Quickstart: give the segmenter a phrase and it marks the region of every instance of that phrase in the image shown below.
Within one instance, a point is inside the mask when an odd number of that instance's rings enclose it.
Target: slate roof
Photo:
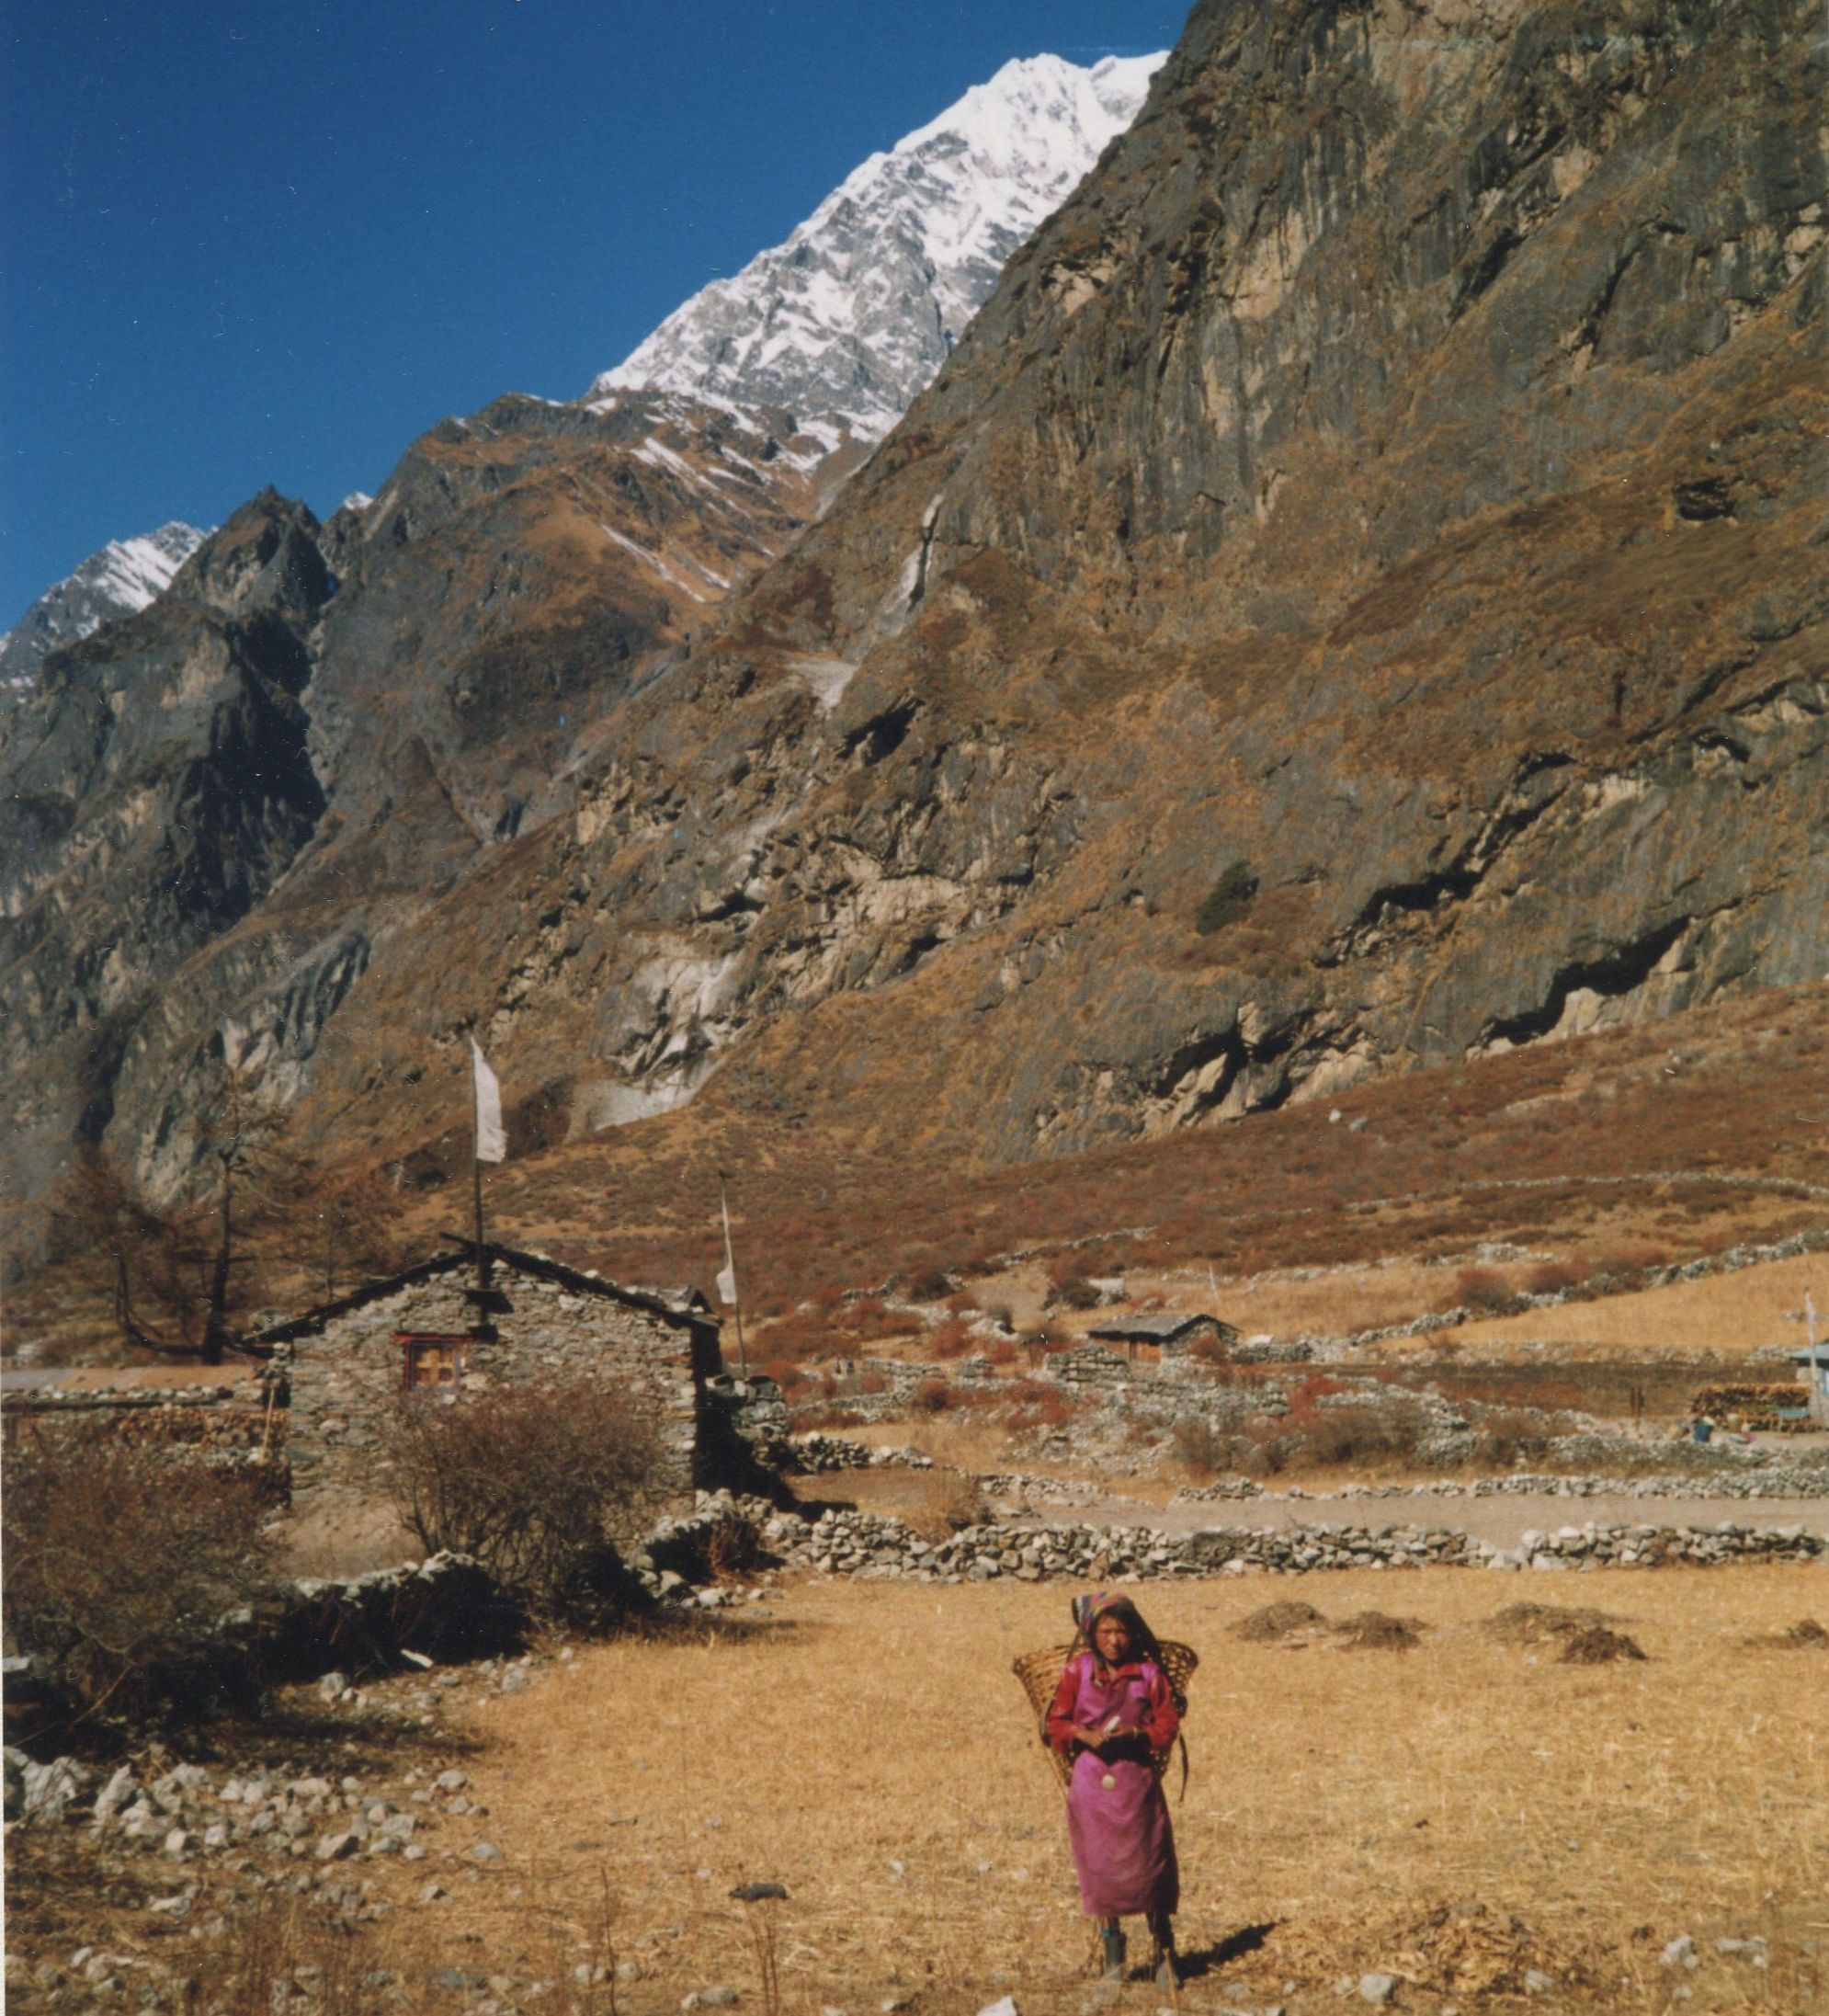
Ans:
[[[592,1270],[574,1269],[546,1255],[484,1241],[483,1249],[494,1267],[555,1282],[576,1293],[597,1295],[651,1314],[674,1326],[687,1327],[716,1327],[703,1295],[695,1290],[648,1290],[623,1286]],[[475,1242],[446,1233],[454,1248],[385,1277],[367,1281],[350,1292],[266,1328],[244,1340],[257,1350],[317,1332],[329,1321],[413,1284],[475,1266]]]
[[[1172,1340],[1190,1329],[1210,1323],[1224,1337],[1235,1338],[1238,1334],[1233,1327],[1212,1315],[1166,1312],[1110,1317],[1088,1326],[1087,1335],[1094,1338],[1160,1343]]]

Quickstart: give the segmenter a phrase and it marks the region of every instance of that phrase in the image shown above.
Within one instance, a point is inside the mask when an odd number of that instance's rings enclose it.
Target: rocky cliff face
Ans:
[[[489,1008],[511,1071],[539,1083],[558,1031],[573,1126],[666,1108],[711,1076],[704,1099],[1018,1156],[1317,1095],[1371,1070],[1477,1053],[1825,970],[1825,590],[1816,552],[1824,190],[1812,77],[1801,7],[1545,4],[1502,17],[1291,4],[1201,6],[1139,120],[1078,196],[1018,255],[944,374],[825,518],[660,689],[639,697],[539,847],[503,863],[488,928],[498,987],[454,983],[431,1021]],[[404,1008],[398,985],[380,981],[371,1030]]]
[[[505,836],[628,692],[686,643],[722,596],[779,552],[805,521],[818,450],[666,396],[625,396],[587,410],[514,398],[435,429],[410,450],[379,498],[319,524],[305,508],[264,495],[208,541],[158,603],[45,660],[37,690],[0,741],[0,856],[7,864],[0,951],[0,1046],[14,1177],[32,1190],[55,1169],[74,1133],[109,1138],[161,1189],[175,1186],[188,1167],[197,1084],[222,1052],[264,1071],[282,1099],[298,1094],[322,1028],[366,971],[375,938],[403,928]]]
[[[652,537],[605,519],[645,554],[607,606],[554,553],[590,551],[570,430],[621,416],[516,416],[513,463],[483,431],[445,439],[322,547],[346,585],[323,616],[309,702],[313,771],[352,812],[335,854],[324,817],[260,917],[325,951],[239,972],[246,923],[200,951],[181,983],[233,1010],[327,1154],[393,1154],[449,1123],[462,1025],[475,1018],[521,1107],[518,1145],[680,1107],[1013,1158],[1249,1111],[1417,1061],[1459,1057],[1829,971],[1829,694],[1820,536],[1824,186],[1813,18],[1791,0],[1550,0],[1507,11],[1205,0],[1130,133],[1011,264],[940,378],[817,525],[721,612],[662,591]],[[125,1072],[118,1106],[150,1140],[181,1104],[177,1050]],[[89,940],[10,970],[45,1003]],[[639,486],[654,464],[626,444],[614,465]],[[574,743],[569,695],[602,700]],[[298,1003],[342,985],[334,1021]],[[370,717],[342,666],[389,701]],[[412,889],[381,922],[375,892]]]

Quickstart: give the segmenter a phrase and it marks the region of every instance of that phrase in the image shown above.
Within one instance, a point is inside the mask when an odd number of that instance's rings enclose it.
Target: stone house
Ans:
[[[1820,1344],[1813,1342],[1807,1349],[1791,1350],[1786,1354],[1790,1363],[1797,1368],[1797,1376],[1804,1384],[1805,1403],[1812,1418],[1821,1426],[1829,1427],[1829,1339]]]
[[[1241,1339],[1237,1328],[1210,1315],[1166,1312],[1104,1317],[1087,1327],[1087,1338],[1122,1355],[1134,1371],[1153,1370],[1170,1377],[1189,1365],[1197,1343],[1229,1349]]]
[[[484,1247],[484,1281],[480,1284],[475,1249],[469,1243],[267,1328],[256,1341],[271,1350],[287,1383],[292,1503],[305,1509],[335,1498],[369,1498],[378,1489],[390,1416],[408,1397],[431,1405],[456,1402],[499,1384],[611,1382],[659,1411],[670,1468],[682,1503],[710,1476],[710,1387],[721,1372],[719,1327],[698,1293],[631,1289],[540,1255],[491,1244]]]

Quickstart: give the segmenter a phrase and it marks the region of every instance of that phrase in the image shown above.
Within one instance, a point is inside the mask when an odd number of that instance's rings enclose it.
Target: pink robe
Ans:
[[[1140,1742],[1114,1757],[1082,1748],[1074,1761],[1066,1802],[1069,1834],[1085,1913],[1099,1919],[1136,1914],[1173,1914],[1178,1907],[1178,1870],[1170,1817],[1158,1779]],[[1120,1669],[1108,1687],[1099,1684],[1094,1655],[1084,1651],[1070,1660],[1049,1719],[1051,1737],[1066,1726],[1143,1729],[1163,1744],[1172,1740],[1177,1719],[1158,1668],[1147,1660]]]

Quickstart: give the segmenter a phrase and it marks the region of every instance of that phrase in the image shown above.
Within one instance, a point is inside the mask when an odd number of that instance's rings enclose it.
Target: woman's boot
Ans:
[[[1179,1976],[1172,1920],[1165,1915],[1153,1915],[1148,1921],[1153,1942],[1153,1973],[1155,1985],[1161,1990],[1172,1993],[1178,1986]]]
[[[1101,1926],[1102,1974],[1104,1978],[1119,1980],[1123,1978],[1126,1950],[1124,1934],[1116,1921]]]

